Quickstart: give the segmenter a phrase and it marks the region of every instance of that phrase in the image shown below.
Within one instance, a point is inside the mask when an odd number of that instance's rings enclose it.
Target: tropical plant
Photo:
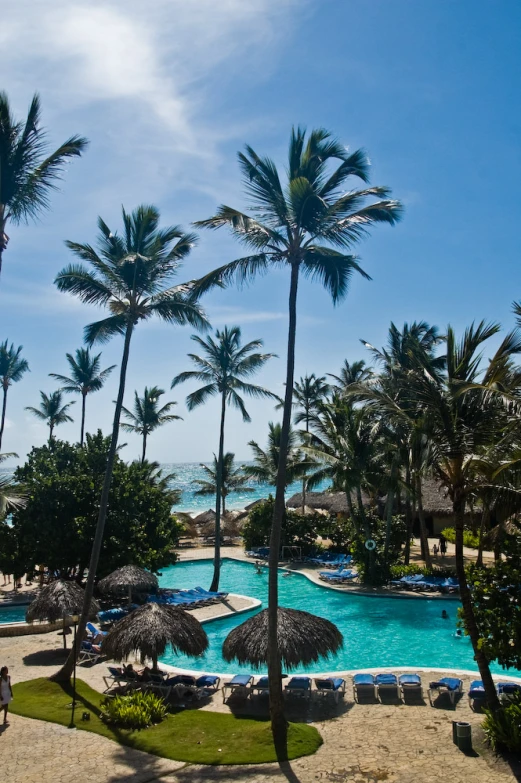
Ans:
[[[14,383],[18,382],[29,369],[28,362],[21,357],[22,345],[15,349],[13,342],[9,347],[7,339],[5,342],[0,344],[0,382],[3,392],[2,411],[0,425],[0,449],[1,447],[5,423],[7,399],[7,393],[10,386]]]
[[[482,726],[487,739],[496,751],[501,751],[506,750],[516,754],[521,753],[521,694],[517,693],[512,696],[510,703],[495,711],[486,708],[482,709],[486,716]]]
[[[123,695],[117,694],[113,697],[106,699],[102,706],[100,717],[105,723],[133,730],[142,729],[161,722],[167,717],[167,707],[163,699],[152,692],[135,691],[129,694]]]
[[[59,273],[55,282],[60,291],[71,293],[87,304],[93,304],[107,308],[110,316],[85,327],[85,338],[88,346],[98,342],[106,342],[116,335],[124,337],[118,394],[115,406],[111,442],[106,465],[105,477],[101,494],[98,519],[85,591],[85,600],[78,628],[78,639],[82,638],[87,620],[102,542],[114,461],[116,454],[131,338],[138,323],[156,316],[167,323],[204,328],[208,325],[190,285],[171,286],[172,279],[179,269],[182,259],[187,257],[196,240],[195,235],[184,233],[179,226],[159,229],[159,212],[154,206],[142,205],[131,213],[122,210],[123,235],[113,232],[103,220],[99,218],[98,252],[90,245],[67,241],[68,248],[86,264],[71,264]],[[75,662],[72,654],[56,677],[68,680]]]
[[[70,367],[71,377],[53,373],[48,374],[63,384],[61,391],[81,394],[82,398],[80,445],[84,443],[86,398],[88,394],[101,390],[108,377],[116,365],[112,365],[104,370],[100,370],[100,363],[101,353],[93,356],[88,349],[82,348],[76,350],[74,357],[67,352],[66,357]]]
[[[57,390],[48,395],[40,390],[41,401],[38,409],[29,405],[24,409],[29,411],[34,415],[41,420],[46,421],[49,427],[49,442],[51,442],[54,434],[54,428],[64,423],[73,421],[72,417],[67,413],[68,409],[74,404],[74,401],[62,405],[63,396],[61,391]]]
[[[5,92],[0,92],[0,274],[2,267],[2,257],[9,240],[5,230],[9,221],[16,224],[36,217],[49,207],[49,192],[57,189],[57,183],[61,178],[61,173],[71,158],[80,156],[88,143],[86,139],[77,135],[73,136],[49,155],[45,154],[47,149],[46,132],[40,123],[40,99],[36,93],[32,99],[25,122],[18,121],[13,117],[8,97]]]
[[[298,408],[294,418],[295,424],[304,424],[304,434],[308,434],[312,422],[317,416],[321,403],[324,402],[329,391],[329,387],[324,377],[316,377],[314,373],[300,378],[295,384],[294,389],[294,405]],[[304,477],[302,483],[302,512],[304,513],[306,502],[306,477]]]
[[[22,487],[8,475],[0,475],[0,520],[8,512],[24,506],[26,501],[26,495]],[[9,458],[16,458],[19,456],[15,453],[0,453],[0,464]]]
[[[228,452],[223,455],[223,460],[221,478],[221,514],[223,517],[226,513],[226,499],[230,493],[240,491],[244,493],[250,493],[254,491],[251,487],[247,486],[249,478],[244,473],[242,468],[237,468],[234,463],[235,453]],[[200,466],[206,475],[207,479],[196,479],[191,482],[199,487],[194,493],[194,495],[201,496],[215,496],[217,488],[218,460],[214,453],[213,466],[209,466],[201,463]]]
[[[172,401],[167,403],[160,408],[158,406],[160,397],[166,392],[156,386],[149,388],[145,387],[143,396],[140,398],[136,390],[134,394],[134,412],[123,406],[122,411],[129,423],[122,423],[121,428],[127,432],[140,434],[143,439],[141,462],[145,461],[147,442],[148,436],[162,425],[175,420],[179,420],[183,418],[168,412],[178,403]]]
[[[352,362],[345,360],[338,375],[327,373],[328,376],[334,379],[337,383],[333,388],[336,393],[343,394],[352,384],[361,383],[367,380],[371,377],[372,372],[371,368],[367,366],[365,360],[360,360]]]
[[[248,444],[253,452],[253,463],[243,465],[242,470],[246,476],[260,483],[264,483],[276,487],[281,457],[282,431],[282,425],[278,423],[268,422],[268,440],[266,449],[262,449],[257,442],[252,440]],[[288,447],[286,454],[285,489],[290,484],[302,478],[313,464],[310,460],[305,460],[299,449],[299,441],[297,432],[291,429],[289,434]]]
[[[320,281],[337,303],[346,296],[352,275],[356,272],[368,278],[355,257],[347,252],[376,223],[396,224],[401,215],[401,204],[388,198],[389,188],[373,187],[346,192],[345,184],[352,175],[367,183],[369,162],[363,150],[351,152],[323,129],[312,130],[306,138],[305,130],[298,128],[292,131],[288,153],[287,183],[283,186],[275,163],[269,158],[261,157],[249,146],[238,156],[246,191],[252,203],[251,215],[225,205],[221,206],[216,215],[196,225],[216,229],[226,225],[235,237],[251,250],[249,254],[215,270],[199,282],[201,290],[233,282],[246,283],[260,274],[283,268],[290,272],[288,343],[283,421],[281,433],[280,456],[270,550],[269,591],[269,659],[268,663],[271,719],[275,746],[280,757],[286,757],[287,725],[284,715],[280,658],[277,640],[278,586],[277,567],[285,502],[286,466],[292,411],[295,354],[297,294],[300,272],[306,277]],[[329,169],[337,161],[337,168]],[[379,199],[367,204],[371,198]]]
[[[202,348],[202,355],[188,354],[197,369],[180,373],[172,381],[172,389],[180,383],[190,380],[196,380],[205,384],[187,396],[185,401],[190,412],[212,397],[219,394],[221,406],[219,445],[216,484],[214,573],[210,589],[212,592],[218,590],[220,574],[220,526],[226,407],[230,404],[239,410],[245,423],[251,421],[241,394],[254,398],[264,398],[279,399],[276,395],[267,389],[253,384],[247,381],[275,354],[258,353],[264,342],[258,339],[241,346],[241,331],[238,326],[215,331],[215,341],[211,336],[204,340],[195,335],[191,338]]]

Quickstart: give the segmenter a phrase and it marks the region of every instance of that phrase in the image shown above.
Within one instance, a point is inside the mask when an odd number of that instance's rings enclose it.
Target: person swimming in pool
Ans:
[[[449,619],[449,616],[446,610],[442,610],[442,611],[441,615],[442,619]]]
[[[256,561],[255,564],[256,573],[259,574],[263,574],[263,569],[262,565],[264,565],[258,561]]]

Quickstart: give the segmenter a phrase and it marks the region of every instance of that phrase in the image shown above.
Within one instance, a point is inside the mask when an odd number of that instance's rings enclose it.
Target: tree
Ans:
[[[228,452],[223,455],[223,460],[221,478],[221,514],[223,517],[226,513],[226,499],[230,493],[240,491],[244,493],[250,493],[254,491],[251,487],[247,486],[248,478],[244,473],[242,468],[236,468],[234,463],[235,453]],[[191,482],[199,486],[193,495],[202,496],[215,496],[217,491],[218,458],[214,455],[213,466],[208,466],[204,464],[200,464],[208,479],[197,479]]]
[[[334,390],[339,394],[343,394],[352,384],[361,383],[367,380],[371,377],[372,372],[371,368],[367,366],[365,360],[359,360],[351,363],[347,360],[345,360],[338,376],[327,372],[327,375],[337,381],[337,385],[334,386]]]
[[[257,352],[263,345],[263,340],[254,340],[242,346],[240,327],[226,327],[221,331],[217,330],[215,334],[216,340],[211,337],[204,340],[195,335],[191,337],[202,348],[202,355],[188,354],[197,369],[180,373],[173,380],[171,386],[173,388],[180,383],[190,380],[197,380],[205,385],[187,396],[186,403],[190,412],[213,396],[219,395],[221,404],[219,449],[218,454],[218,471],[216,479],[215,536],[214,573],[210,589],[217,592],[220,578],[220,527],[222,480],[226,408],[230,404],[239,410],[245,423],[251,421],[241,394],[254,398],[264,398],[279,399],[276,395],[262,387],[249,383],[247,379],[259,371],[274,354],[264,354]]]
[[[146,453],[147,441],[149,435],[161,426],[169,422],[182,419],[182,417],[168,413],[177,403],[173,401],[167,403],[159,409],[158,405],[159,399],[165,392],[156,386],[149,388],[145,387],[143,396],[140,398],[136,390],[134,393],[134,413],[123,406],[122,411],[130,423],[123,423],[121,426],[125,431],[140,434],[143,439],[142,454],[141,461],[144,462]]]
[[[25,504],[26,495],[24,489],[8,475],[0,475],[0,519],[2,519],[6,513],[21,507]],[[0,453],[0,464],[9,458],[16,458],[19,456],[14,453]],[[10,571],[5,573],[12,573]]]
[[[108,308],[110,316],[85,327],[85,338],[89,347],[97,342],[106,342],[116,335],[124,336],[117,400],[115,406],[111,442],[106,463],[97,524],[93,542],[83,608],[78,627],[78,638],[82,639],[88,616],[102,543],[114,462],[116,454],[131,340],[136,325],[155,316],[168,323],[204,328],[208,325],[190,285],[171,286],[172,279],[179,269],[181,260],[187,257],[196,240],[195,235],[184,233],[179,226],[159,229],[159,212],[154,206],[142,205],[131,213],[122,210],[124,231],[122,235],[112,232],[106,223],[99,217],[98,253],[91,245],[67,241],[68,248],[86,264],[71,264],[60,272],[55,280],[58,290],[76,295],[82,302]],[[69,680],[74,662],[74,652],[56,677]]]
[[[294,389],[294,403],[298,409],[294,417],[295,424],[304,424],[304,431],[307,436],[309,432],[311,422],[315,419],[318,413],[320,404],[325,400],[329,391],[329,387],[324,377],[317,378],[314,373],[300,378],[295,384]],[[302,483],[302,512],[304,513],[306,502],[306,477],[304,477]]]
[[[253,452],[253,464],[243,465],[242,470],[246,476],[258,482],[276,486],[281,457],[282,425],[278,423],[268,422],[268,442],[265,451],[260,447],[258,443],[252,440],[248,444]],[[296,431],[290,429],[288,447],[286,455],[285,488],[305,475],[312,463],[304,460],[298,446],[298,437]]]
[[[80,582],[88,565],[97,521],[97,507],[104,477],[110,442],[99,430],[95,435],[87,434],[84,446],[56,440],[51,444],[32,449],[24,465],[17,468],[15,475],[27,492],[27,504],[13,513],[13,530],[29,567],[42,563],[65,579],[76,577]],[[179,492],[170,490],[168,484],[170,477],[162,475],[156,463],[125,462],[116,454],[110,493],[105,535],[99,561],[98,577],[105,576],[113,570],[130,562],[154,571],[173,562],[172,549],[176,545],[179,527],[171,513],[172,505],[179,501]]]
[[[49,192],[57,189],[57,183],[61,178],[61,173],[70,159],[81,155],[88,143],[86,139],[76,135],[71,137],[51,154],[46,155],[47,147],[46,132],[40,123],[40,99],[36,93],[31,102],[25,123],[17,120],[12,115],[8,97],[5,92],[0,93],[0,274],[2,267],[2,257],[9,239],[5,231],[9,220],[16,224],[37,218],[39,214],[49,208]]]
[[[366,155],[361,149],[351,153],[324,129],[312,130],[306,138],[306,131],[298,127],[292,131],[288,154],[287,183],[283,186],[275,163],[269,158],[261,157],[249,146],[239,156],[246,192],[252,203],[251,216],[225,205],[221,206],[216,215],[196,225],[216,229],[226,225],[236,238],[251,249],[251,253],[215,270],[198,282],[201,290],[232,282],[247,283],[258,275],[281,267],[290,271],[289,320],[285,394],[281,441],[281,450],[270,547],[269,596],[269,659],[268,663],[271,721],[275,745],[280,758],[287,755],[287,723],[284,717],[281,670],[277,639],[278,584],[277,571],[282,521],[285,507],[286,465],[292,410],[295,354],[297,293],[300,274],[321,282],[336,304],[346,296],[351,277],[355,271],[367,278],[354,256],[346,252],[376,223],[396,224],[401,215],[401,204],[388,198],[389,188],[373,187],[346,192],[345,184],[352,175],[367,183],[369,163]],[[329,168],[335,162],[339,163],[333,171]],[[378,201],[367,203],[374,196]]]
[[[521,341],[515,332],[508,334],[482,373],[480,352],[484,344],[499,332],[499,324],[486,325],[483,321],[476,326],[472,323],[458,343],[453,328],[448,327],[447,338],[446,372],[443,376],[426,366],[423,373],[415,374],[411,379],[411,392],[424,410],[424,428],[432,447],[434,471],[447,489],[452,503],[455,520],[456,565],[465,626],[472,643],[474,654],[484,686],[489,707],[494,710],[500,706],[490,670],[488,658],[476,619],[472,594],[466,575],[463,553],[466,502],[473,491],[473,460],[500,438],[508,424],[512,406],[507,384],[512,380],[512,357],[521,352]]]
[[[100,370],[100,363],[101,353],[92,356],[88,348],[76,349],[75,358],[70,353],[65,354],[71,370],[71,377],[50,373],[49,375],[65,385],[60,390],[69,393],[81,393],[82,399],[81,431],[80,438],[80,446],[84,443],[86,398],[88,394],[101,390],[108,377],[116,365],[111,366],[104,370]]]
[[[0,426],[0,450],[2,445],[2,441],[5,423],[7,399],[7,393],[10,386],[14,383],[18,382],[29,369],[28,362],[21,357],[22,345],[15,349],[14,342],[9,348],[7,339],[5,342],[0,344],[0,382],[3,392],[2,410]]]
[[[65,423],[73,421],[72,417],[66,411],[75,403],[73,402],[62,404],[62,392],[59,390],[48,395],[40,390],[41,400],[39,408],[28,406],[24,409],[29,411],[38,418],[47,422],[49,429],[49,442],[52,440],[55,427]]]

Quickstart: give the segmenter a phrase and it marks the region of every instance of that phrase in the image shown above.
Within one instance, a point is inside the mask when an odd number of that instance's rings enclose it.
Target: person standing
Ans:
[[[0,670],[0,698],[1,706],[4,711],[4,725],[8,724],[7,717],[9,705],[13,698],[13,694],[11,684],[11,680],[9,676],[7,667],[3,666]]]
[[[440,534],[439,539],[440,552],[442,556],[443,557],[444,557],[447,551],[447,542],[445,536],[442,534]]]

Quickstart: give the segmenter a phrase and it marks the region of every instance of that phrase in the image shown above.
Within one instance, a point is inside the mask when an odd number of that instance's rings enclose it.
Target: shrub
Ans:
[[[106,723],[129,729],[141,729],[160,722],[166,717],[167,711],[166,705],[162,698],[152,693],[137,691],[128,695],[118,695],[105,701],[101,713],[101,719]]]
[[[470,548],[479,549],[479,536],[475,534],[471,531],[465,530],[463,534],[463,538],[464,546]],[[443,529],[442,533],[449,542],[455,544],[455,529],[451,527]]]
[[[521,694],[518,693],[513,696],[511,703],[494,712],[485,708],[484,710],[486,717],[482,725],[487,738],[494,750],[506,750],[516,753],[521,753]]]
[[[281,546],[297,546],[301,548],[303,554],[307,554],[314,548],[317,535],[317,529],[323,522],[323,518],[318,514],[304,516],[294,511],[286,511],[283,520],[281,535]],[[271,494],[268,499],[257,505],[251,510],[242,531],[244,545],[247,550],[256,547],[269,545],[273,513],[274,500]]]

